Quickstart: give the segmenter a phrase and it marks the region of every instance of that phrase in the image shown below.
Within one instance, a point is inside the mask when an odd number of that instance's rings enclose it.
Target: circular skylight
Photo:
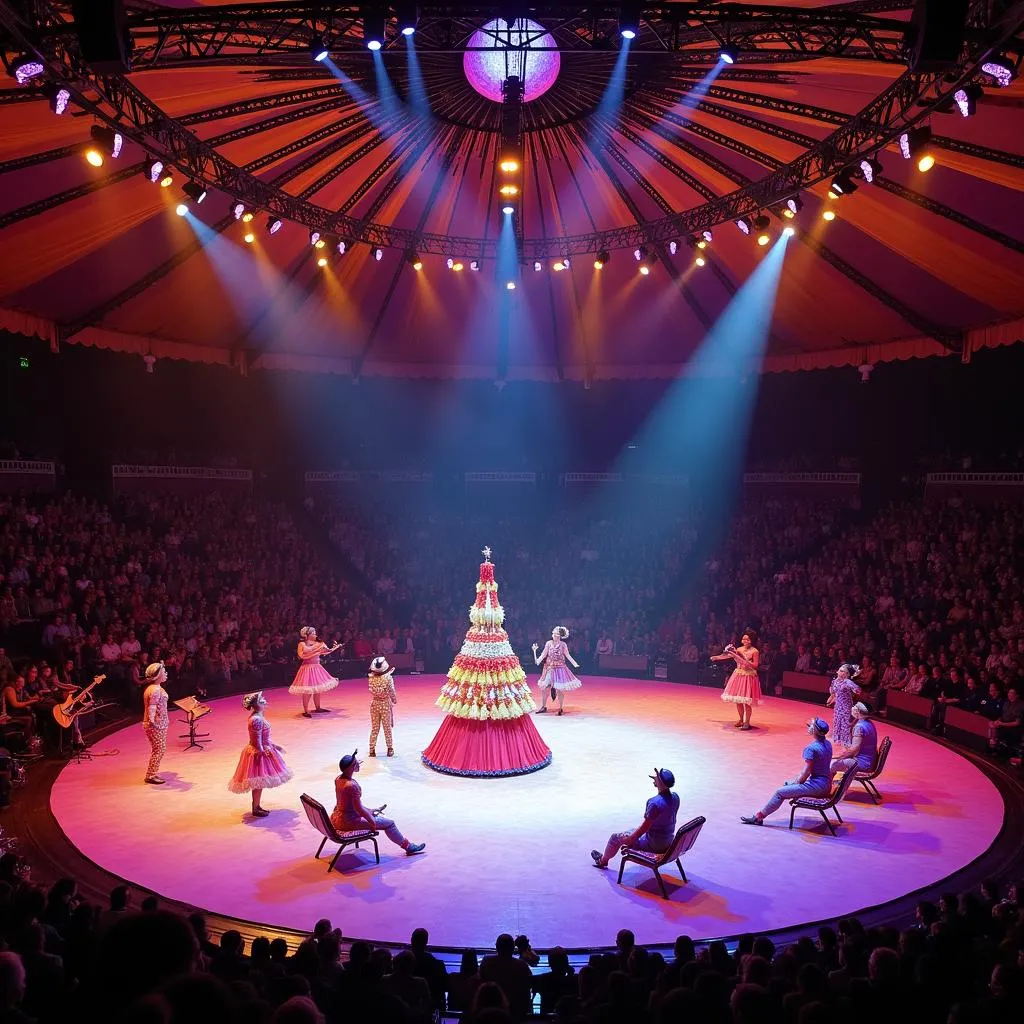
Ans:
[[[524,101],[528,102],[542,96],[556,81],[560,68],[560,56],[553,38],[540,24],[528,19],[521,19],[515,22],[511,33],[505,21],[496,19],[489,22],[473,34],[464,57],[464,69],[467,79],[474,89],[483,96],[498,103],[502,102],[502,83],[511,75],[518,75],[524,84]],[[489,47],[489,49],[471,49],[474,47]]]

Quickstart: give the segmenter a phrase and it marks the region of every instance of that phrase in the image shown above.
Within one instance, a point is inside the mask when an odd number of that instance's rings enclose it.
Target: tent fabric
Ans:
[[[599,272],[591,256],[574,258],[565,271],[521,265],[515,292],[507,292],[492,261],[457,274],[434,254],[417,273],[402,252],[358,244],[323,270],[302,226],[290,223],[271,237],[257,215],[251,246],[228,213],[233,197],[214,191],[187,219],[174,216],[184,176],[163,190],[135,172],[148,154],[130,142],[119,160],[92,169],[75,149],[88,138],[88,116],[52,116],[45,101],[9,102],[12,81],[0,91],[0,221],[6,248],[0,267],[0,327],[50,340],[236,366],[388,375],[575,379],[676,376],[765,254],[731,224],[717,225],[702,269],[684,238],[641,280],[630,249],[618,249]],[[824,223],[827,182],[807,190],[785,257],[763,369],[780,371],[923,357],[948,352],[930,333],[962,333],[965,352],[1020,340],[1024,307],[1024,86],[1018,81],[1006,89],[987,88],[971,119],[947,112],[931,117],[938,165],[924,175],[890,146],[879,155],[888,186],[867,184],[835,203],[836,221]],[[494,241],[501,228],[496,172],[500,106],[473,91],[457,54],[422,53],[419,61],[432,115],[425,118],[410,100],[404,41],[382,59],[395,95],[379,91],[368,55],[336,54],[345,81],[313,62],[166,66],[132,73],[133,85],[237,164],[292,194],[348,216],[409,229]],[[623,227],[690,209],[755,180],[792,159],[872,101],[903,69],[869,60],[823,59],[725,68],[696,107],[686,97],[707,68],[678,61],[631,60],[625,96],[612,125],[597,129],[592,115],[613,67],[614,54],[566,54],[554,87],[525,105],[523,236],[552,239]],[[896,2],[884,16],[907,18],[906,4]],[[773,235],[787,222],[772,216]]]

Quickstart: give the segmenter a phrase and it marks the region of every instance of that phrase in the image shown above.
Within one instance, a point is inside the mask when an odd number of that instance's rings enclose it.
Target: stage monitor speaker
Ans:
[[[910,68],[915,72],[930,73],[946,70],[957,64],[964,43],[966,19],[969,7],[969,0],[917,0],[912,13],[908,39],[912,48]]]
[[[71,5],[75,28],[82,56],[86,64],[94,71],[102,74],[127,73],[131,65],[131,41],[127,26],[124,0],[73,0]]]

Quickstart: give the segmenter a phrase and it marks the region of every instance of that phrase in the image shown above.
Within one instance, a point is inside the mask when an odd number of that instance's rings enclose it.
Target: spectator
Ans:
[[[480,964],[479,973],[481,983],[493,982],[503,993],[512,1017],[517,1020],[530,1012],[532,989],[532,972],[524,962],[515,957],[515,946],[513,937],[506,932],[498,936],[495,945],[495,954],[484,957]],[[475,1008],[479,1008],[480,992],[487,987],[483,984],[476,994],[477,1000]]]

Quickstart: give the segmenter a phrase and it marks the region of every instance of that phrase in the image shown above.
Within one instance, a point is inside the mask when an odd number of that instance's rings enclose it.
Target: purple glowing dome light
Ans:
[[[497,19],[489,22],[473,34],[468,44],[470,48],[464,55],[464,72],[471,86],[481,95],[497,103],[502,103],[502,84],[509,75],[518,75],[524,84],[524,101],[528,102],[541,96],[556,82],[560,69],[560,56],[554,39],[542,26],[533,20],[525,19],[516,20],[510,34],[506,21]],[[474,47],[495,47],[492,49],[471,49]]]

